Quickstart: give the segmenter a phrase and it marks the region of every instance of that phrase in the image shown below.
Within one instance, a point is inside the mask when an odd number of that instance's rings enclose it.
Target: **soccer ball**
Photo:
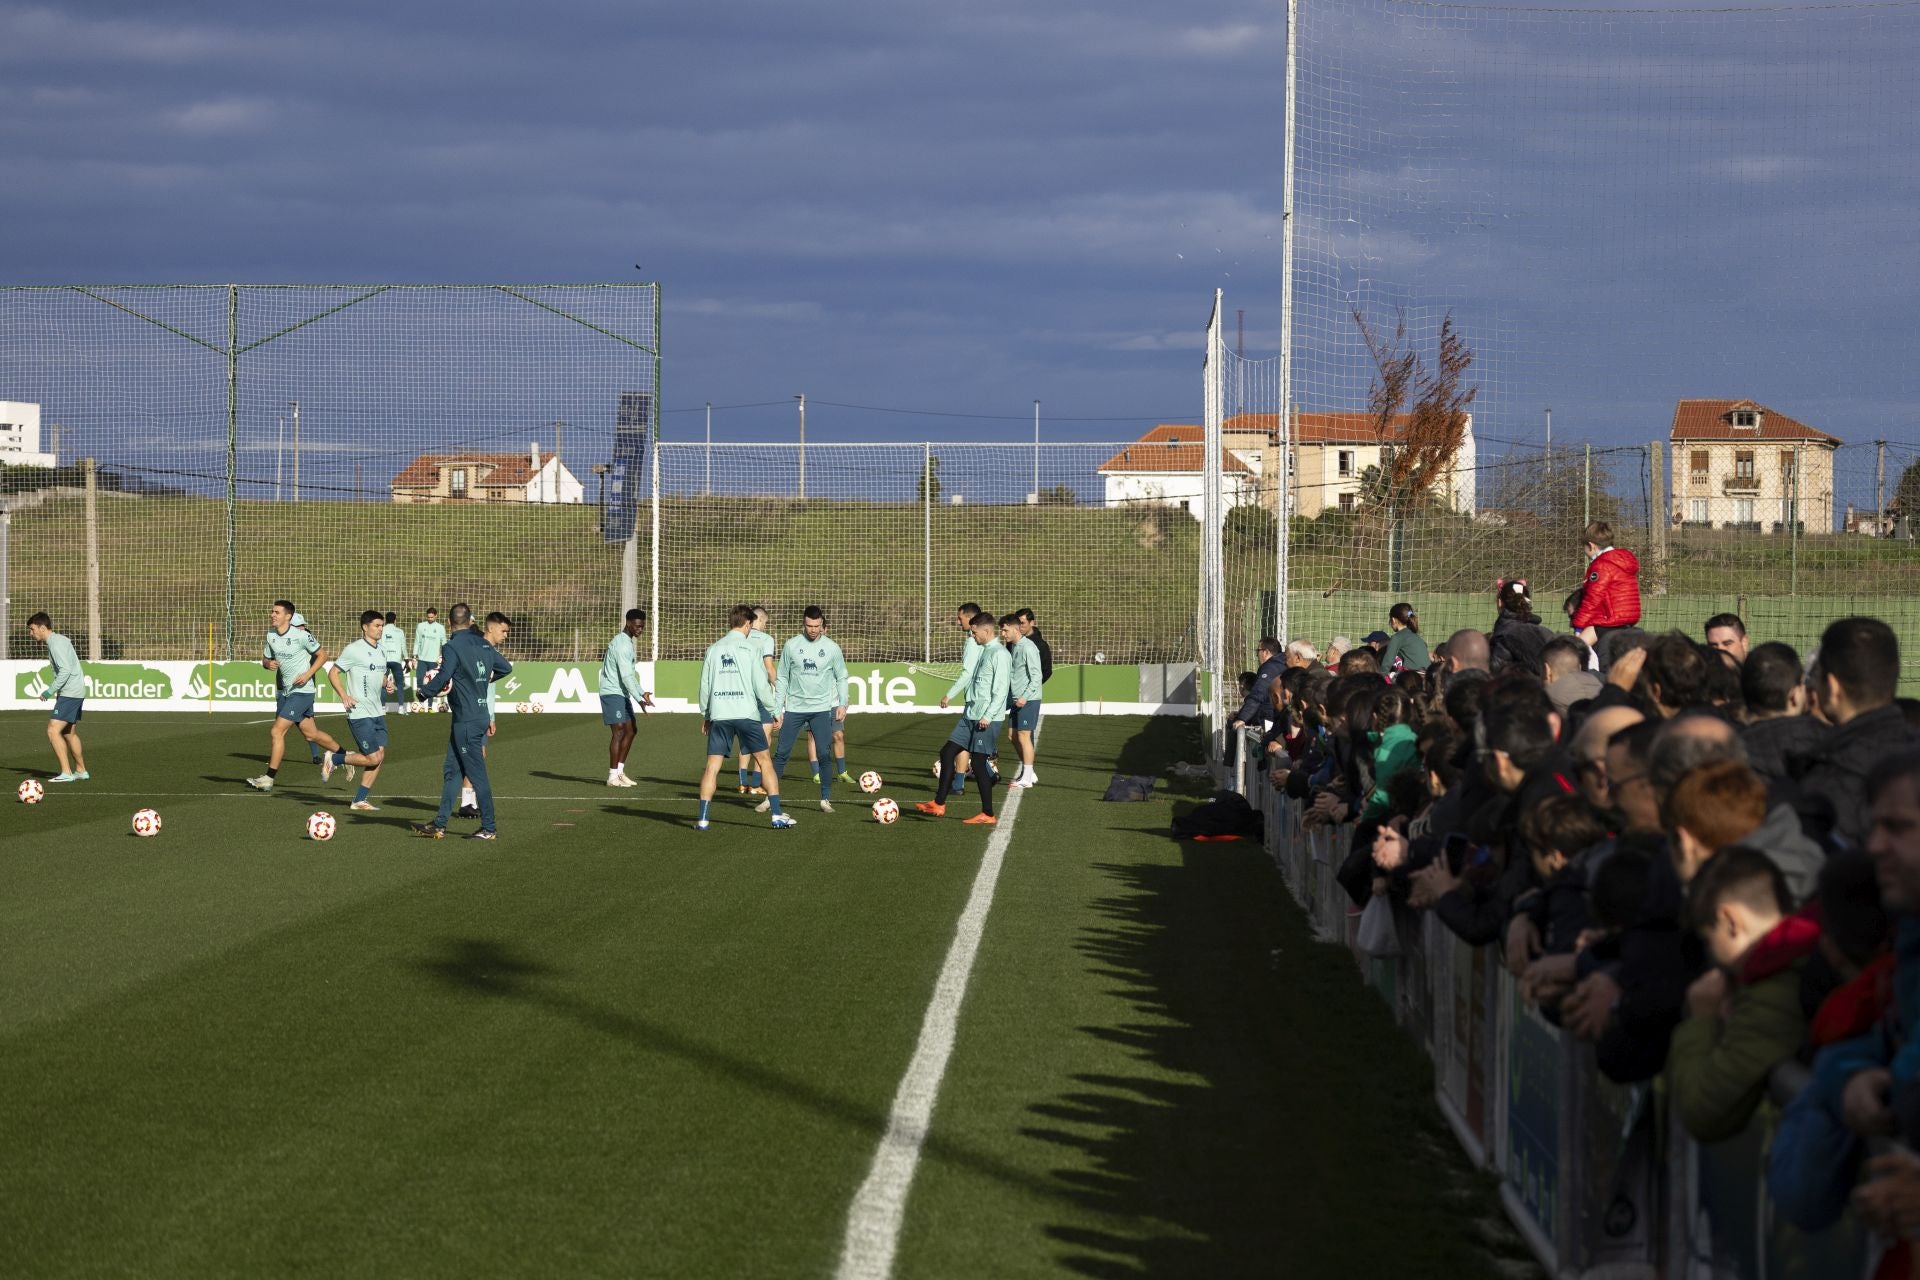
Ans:
[[[873,793],[878,791],[883,784],[882,777],[875,771],[869,770],[862,773],[858,779],[858,784],[861,790],[866,793]]]
[[[336,819],[329,813],[322,811],[311,814],[307,821],[307,832],[310,838],[317,841],[326,841],[332,838],[336,829]]]
[[[901,813],[896,802],[888,798],[881,798],[872,804],[872,810],[875,820],[883,825],[895,823]]]
[[[27,804],[38,804],[44,796],[44,786],[38,779],[29,778],[20,782],[17,792],[19,802]]]
[[[162,827],[161,816],[152,808],[144,808],[137,811],[132,817],[132,830],[139,837],[151,837],[157,835]]]

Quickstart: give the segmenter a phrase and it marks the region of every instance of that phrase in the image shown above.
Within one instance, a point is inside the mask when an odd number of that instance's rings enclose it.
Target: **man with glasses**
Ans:
[[[1620,731],[1642,722],[1644,718],[1638,710],[1628,707],[1615,706],[1602,709],[1591,714],[1575,736],[1571,748],[1578,784],[1584,798],[1596,808],[1605,811],[1612,807],[1607,766],[1607,749],[1609,740]]]

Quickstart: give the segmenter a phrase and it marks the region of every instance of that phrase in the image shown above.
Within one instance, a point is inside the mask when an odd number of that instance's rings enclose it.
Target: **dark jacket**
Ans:
[[[1638,919],[1628,929],[1583,951],[1575,973],[1580,980],[1595,972],[1606,972],[1621,989],[1615,1012],[1595,1047],[1596,1065],[1607,1078],[1623,1085],[1649,1080],[1660,1074],[1666,1062],[1670,1038],[1682,1015],[1687,987],[1707,967],[1697,939],[1683,933],[1679,924],[1683,892],[1669,857],[1654,859],[1648,895]]]
[[[1815,749],[1789,761],[1789,768],[1801,791],[1799,813],[1810,834],[1818,838],[1828,832],[1836,833],[1855,847],[1863,847],[1869,826],[1866,798],[1866,777],[1878,762],[1913,745],[1913,736],[1899,707],[1891,704],[1861,714],[1831,731]]]
[[[1739,733],[1753,769],[1770,781],[1791,777],[1789,763],[1794,757],[1807,756],[1817,751],[1831,732],[1831,727],[1811,716],[1802,714],[1755,721],[1741,727]]]
[[[1269,687],[1272,681],[1282,676],[1286,669],[1284,659],[1278,654],[1262,663],[1256,674],[1252,688],[1233,718],[1249,726],[1259,726],[1268,717],[1269,701]]]
[[[1050,646],[1036,625],[1027,637],[1033,642],[1039,651],[1041,670],[1041,681],[1043,686],[1050,679],[1053,669],[1053,663]]]
[[[1542,672],[1542,650],[1556,634],[1542,624],[1538,616],[1530,612],[1524,618],[1502,610],[1489,636],[1490,663],[1492,671],[1496,674],[1515,667],[1538,678]]]

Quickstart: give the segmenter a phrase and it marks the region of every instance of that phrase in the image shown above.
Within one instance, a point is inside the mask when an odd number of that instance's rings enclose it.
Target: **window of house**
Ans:
[[[1780,456],[1781,472],[1784,480],[1790,484],[1794,480],[1796,455],[1791,451],[1782,451]]]
[[[1688,519],[1690,523],[1703,524],[1709,520],[1707,499],[1696,498],[1690,501]]]
[[[1337,452],[1337,475],[1343,478],[1350,477],[1354,474],[1355,458],[1355,452],[1351,450],[1342,450]]]
[[[456,468],[450,472],[450,493],[454,496],[463,496],[467,493],[469,473],[466,468]]]
[[[1694,450],[1691,454],[1691,470],[1697,482],[1704,480],[1709,470],[1709,452],[1705,450]]]
[[[1797,519],[1796,503],[1790,498],[1786,498],[1781,501],[1781,521],[1783,526],[1789,527],[1796,523]]]
[[[1731,415],[1732,426],[1751,428],[1758,426],[1758,416],[1756,410],[1734,410]]]
[[[1355,495],[1351,493],[1341,493],[1338,497],[1339,509],[1343,512],[1352,512],[1355,506]]]
[[[1752,480],[1755,475],[1755,454],[1751,451],[1740,451],[1735,454],[1734,478],[1740,480]]]
[[[1754,523],[1754,503],[1752,499],[1743,498],[1734,500],[1734,516],[1735,522],[1743,525]]]

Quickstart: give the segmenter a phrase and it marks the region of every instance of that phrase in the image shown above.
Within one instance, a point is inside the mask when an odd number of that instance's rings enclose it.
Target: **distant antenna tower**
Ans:
[[[1237,323],[1238,327],[1236,353],[1237,356],[1244,358],[1244,321],[1245,313],[1244,309],[1237,309]]]

